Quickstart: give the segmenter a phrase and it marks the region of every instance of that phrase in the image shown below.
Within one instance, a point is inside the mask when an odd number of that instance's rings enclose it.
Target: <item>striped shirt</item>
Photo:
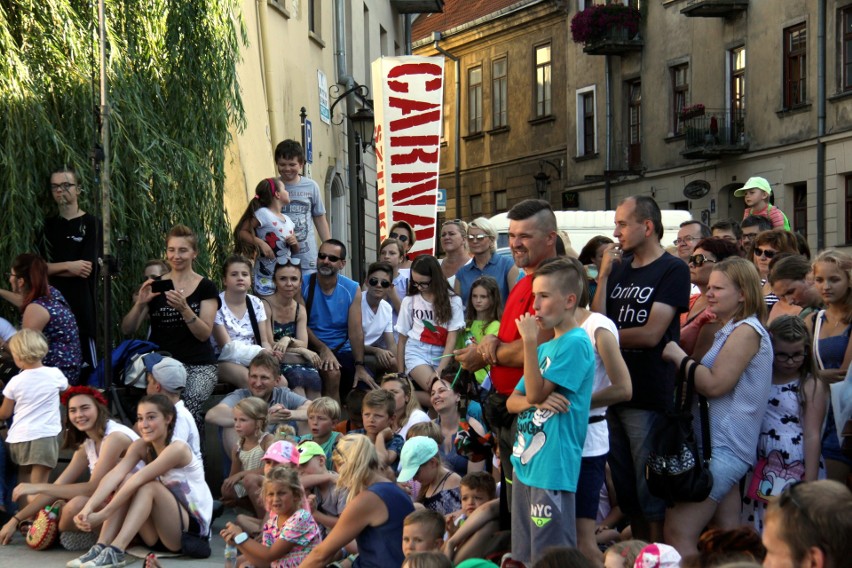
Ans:
[[[758,319],[753,315],[739,321],[730,321],[716,333],[714,343],[701,362],[705,366],[711,368],[731,333],[740,325],[750,325],[760,336],[760,347],[743,372],[733,389],[718,397],[709,399],[709,411],[711,447],[726,447],[744,462],[751,464],[754,460],[758,439],[772,384],[773,350],[769,335]],[[700,427],[700,416],[697,407],[693,410],[696,432]]]

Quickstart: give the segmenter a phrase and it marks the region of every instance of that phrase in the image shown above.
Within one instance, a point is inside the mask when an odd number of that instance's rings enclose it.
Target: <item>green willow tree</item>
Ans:
[[[223,206],[225,148],[230,140],[229,125],[243,126],[244,118],[235,69],[245,36],[237,0],[174,1],[168,0],[106,1],[108,99],[111,107],[110,126],[112,249],[122,268],[113,281],[113,323],[129,308],[132,292],[141,282],[142,266],[148,258],[164,258],[164,235],[174,223],[184,223],[198,232],[200,249],[196,270],[217,280],[220,263],[231,248],[229,224]],[[97,2],[78,0],[0,0],[0,147],[0,217],[2,224],[0,259],[7,267],[16,254],[30,250],[46,216],[56,213],[47,185],[49,171],[62,164],[73,165],[81,174],[84,191],[82,208],[101,217],[100,190],[90,156],[99,136],[96,111],[99,104]]]

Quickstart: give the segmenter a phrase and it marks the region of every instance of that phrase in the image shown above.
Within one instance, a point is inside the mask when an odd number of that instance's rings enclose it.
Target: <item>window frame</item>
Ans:
[[[807,183],[799,183],[792,186],[793,192],[793,206],[792,231],[797,232],[806,237],[808,233],[807,214]]]
[[[483,131],[482,100],[483,102],[482,83],[482,64],[467,68],[468,92],[467,111],[468,115],[468,119],[467,123],[469,135],[478,134]],[[474,83],[472,76],[473,72],[479,74],[478,82]]]
[[[799,107],[807,104],[807,21],[783,29],[783,106],[787,109]],[[801,38],[796,42],[802,45],[796,48],[791,47],[795,35],[802,33]]]
[[[846,244],[852,244],[852,174],[845,177],[845,241]]]
[[[627,132],[628,138],[627,142],[628,152],[628,168],[640,167],[642,162],[641,154],[642,136],[642,123],[641,100],[642,96],[641,79],[635,79],[626,83],[627,103]],[[635,95],[638,91],[638,97]]]
[[[533,50],[533,57],[534,71],[533,84],[535,96],[534,99],[534,116],[537,118],[547,117],[552,115],[552,88],[553,80],[552,73],[553,51],[552,42],[548,42],[536,45]],[[548,49],[548,58],[546,62],[539,63],[538,51]],[[542,82],[539,82],[539,76],[543,74]]]
[[[840,53],[838,59],[841,65],[840,74],[840,92],[848,92],[852,91],[852,4],[849,4],[839,9],[838,19],[839,25],[838,33]]]
[[[581,158],[592,157],[598,153],[597,114],[596,107],[597,102],[596,91],[596,84],[576,90],[576,110],[577,150],[576,157]],[[590,123],[592,127],[590,132],[588,132]],[[590,99],[591,105],[587,104]]]
[[[492,90],[491,94],[492,102],[492,129],[503,128],[508,127],[508,57],[503,56],[493,60],[491,65],[492,71]],[[503,64],[503,72],[499,76],[496,66],[501,63]]]
[[[675,136],[683,134],[684,127],[680,118],[680,112],[689,102],[689,63],[685,62],[670,66],[671,95],[672,99],[672,116],[673,126],[672,131]],[[678,82],[680,73],[682,73],[682,82]]]

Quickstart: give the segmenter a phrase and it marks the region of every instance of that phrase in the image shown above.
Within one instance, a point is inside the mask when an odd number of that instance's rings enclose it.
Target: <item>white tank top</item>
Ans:
[[[140,438],[131,428],[113,420],[108,420],[106,426],[104,434],[104,441],[111,433],[120,433],[126,435],[132,442]],[[83,443],[84,448],[87,456],[90,474],[93,471],[99,457],[97,448],[95,442],[91,438],[87,438]]]

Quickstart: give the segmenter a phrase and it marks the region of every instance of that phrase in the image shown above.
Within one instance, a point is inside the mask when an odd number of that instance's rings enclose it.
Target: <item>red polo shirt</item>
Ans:
[[[520,339],[520,335],[517,328],[516,321],[521,315],[533,312],[534,295],[532,291],[533,274],[529,274],[516,283],[506,301],[498,334],[498,338],[505,344]],[[523,374],[523,368],[494,365],[491,368],[491,379],[494,389],[506,396],[510,396]]]

